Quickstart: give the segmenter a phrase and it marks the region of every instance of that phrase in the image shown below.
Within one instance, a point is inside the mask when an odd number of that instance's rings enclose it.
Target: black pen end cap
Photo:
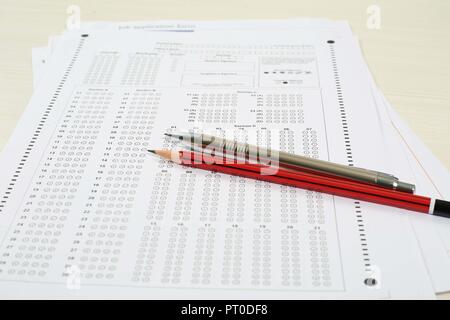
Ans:
[[[433,215],[449,218],[450,218],[450,202],[448,201],[440,200],[436,199],[435,202],[433,213]]]

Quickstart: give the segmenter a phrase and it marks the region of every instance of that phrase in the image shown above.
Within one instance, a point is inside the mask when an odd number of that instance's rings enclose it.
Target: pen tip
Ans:
[[[169,133],[164,133],[164,135],[171,137],[174,135]]]
[[[156,152],[157,151],[148,149],[147,151],[151,153],[157,154],[156,153]]]

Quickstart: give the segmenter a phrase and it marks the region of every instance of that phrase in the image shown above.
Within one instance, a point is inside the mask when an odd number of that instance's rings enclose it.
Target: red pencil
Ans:
[[[194,168],[250,178],[315,191],[391,206],[418,212],[450,218],[450,202],[393,190],[359,182],[355,182],[333,177],[327,177],[310,173],[297,171],[290,171],[280,168],[275,168],[273,174],[262,174],[270,166],[253,163],[238,163],[231,161],[215,161],[218,159],[208,155],[190,151],[150,150],[149,151],[174,162]]]

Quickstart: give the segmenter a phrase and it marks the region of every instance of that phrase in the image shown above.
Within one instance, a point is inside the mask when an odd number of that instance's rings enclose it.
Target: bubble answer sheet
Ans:
[[[450,187],[449,181],[450,175],[448,171],[401,121],[391,106],[387,104],[388,112],[384,112],[385,106],[385,99],[376,86],[368,69],[367,79],[373,87],[373,95],[382,126],[387,128],[383,129],[384,143],[389,146],[388,151],[384,158],[389,159],[381,169],[387,172],[393,172],[406,181],[412,182],[417,186],[418,194],[433,195],[440,198],[448,198]],[[327,19],[309,18],[296,18],[284,20],[250,20],[218,21],[184,21],[180,20],[170,21],[114,22],[85,22],[80,26],[83,31],[88,32],[93,30],[106,29],[118,32],[130,30],[143,30],[153,32],[195,32],[201,29],[219,30],[224,29],[240,30],[244,29],[261,30],[277,28],[314,29],[327,30],[336,37],[355,38],[347,21],[332,21]],[[450,225],[445,219],[437,219],[433,217],[413,214],[403,211],[408,214],[435,292],[445,292],[450,290],[450,278],[447,271],[450,267],[449,251],[450,243],[448,233]],[[45,62],[50,59],[49,52],[54,48],[59,36],[51,36],[48,47],[33,49],[33,72],[36,87],[40,77],[45,71]],[[358,57],[363,65],[366,65],[362,53]],[[401,212],[401,209],[389,209]]]
[[[0,293],[2,297],[164,298],[344,298],[433,297],[433,290],[408,218],[404,215],[384,212],[380,206],[287,187],[214,173],[200,172],[167,163],[148,155],[146,148],[172,147],[172,142],[164,139],[163,132],[195,128],[331,161],[377,169],[377,156],[382,152],[378,124],[368,121],[377,117],[367,81],[360,81],[365,74],[364,68],[354,63],[351,52],[357,51],[352,42],[334,38],[322,31],[301,33],[287,30],[273,30],[264,33],[223,31],[219,40],[215,32],[181,33],[109,32],[71,33],[60,40],[46,73],[1,158],[0,249]],[[389,225],[382,223],[389,216]]]

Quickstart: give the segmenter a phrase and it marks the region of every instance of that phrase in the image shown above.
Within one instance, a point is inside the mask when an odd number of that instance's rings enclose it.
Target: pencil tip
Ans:
[[[174,135],[169,133],[164,133],[164,135],[171,137]]]
[[[148,149],[147,151],[151,153],[157,154],[156,153],[156,152],[157,151]]]

